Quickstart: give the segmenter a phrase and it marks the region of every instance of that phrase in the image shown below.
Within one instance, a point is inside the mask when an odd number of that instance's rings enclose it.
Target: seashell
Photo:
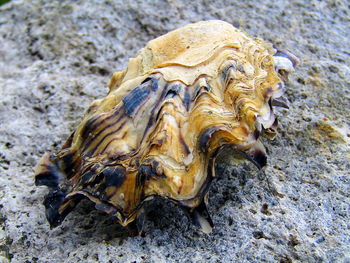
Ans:
[[[206,208],[208,188],[215,177],[215,162],[219,153],[228,145],[243,156],[249,159],[260,169],[266,165],[266,151],[258,137],[262,132],[273,137],[277,126],[277,119],[273,112],[273,106],[287,106],[280,98],[284,91],[282,80],[297,65],[297,58],[289,52],[277,50],[259,38],[252,38],[224,21],[201,21],[175,30],[151,41],[132,58],[124,71],[114,73],[109,83],[109,92],[106,97],[92,102],[80,124],[57,153],[45,154],[36,167],[35,185],[47,185],[50,190],[44,201],[47,219],[52,227],[58,226],[83,197],[95,202],[95,207],[114,217],[123,226],[139,224],[135,220],[141,215],[144,202],[158,196],[168,199],[181,206],[189,215],[193,222],[205,232],[210,232],[213,225]]]

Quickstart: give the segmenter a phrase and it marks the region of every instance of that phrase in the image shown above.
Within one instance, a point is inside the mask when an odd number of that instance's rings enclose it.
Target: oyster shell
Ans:
[[[260,168],[266,164],[265,150],[258,136],[263,131],[273,137],[277,123],[272,106],[285,106],[284,102],[278,99],[283,93],[283,86],[279,74],[283,77],[296,66],[297,60],[291,53],[276,50],[259,38],[253,39],[224,21],[203,21],[180,28],[151,41],[132,58],[124,71],[114,73],[109,83],[109,94],[104,98],[92,102],[80,124],[58,153],[45,154],[36,168],[35,184],[48,186],[50,191],[45,200],[46,216],[51,226],[57,226],[83,197],[93,201],[97,209],[104,211],[116,218],[124,227],[140,216],[142,204],[156,195],[171,200],[185,209],[196,224],[205,232],[211,232],[212,222],[205,207],[207,191],[215,174],[214,164],[218,154],[224,146],[229,145],[249,159]]]

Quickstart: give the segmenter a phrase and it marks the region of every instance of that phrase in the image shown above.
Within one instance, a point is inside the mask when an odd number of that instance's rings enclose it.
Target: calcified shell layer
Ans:
[[[296,58],[288,52],[277,51],[260,39],[250,37],[224,21],[204,21],[183,27],[149,42],[129,63],[126,69],[113,75],[109,84],[110,91],[105,98],[92,102],[85,115],[83,120],[58,153],[44,155],[36,170],[36,185],[49,185],[50,191],[45,200],[47,218],[52,226],[58,225],[83,197],[87,198],[96,204],[96,208],[112,215],[123,225],[127,225],[139,216],[143,202],[157,196],[172,200],[188,211],[193,221],[205,231],[210,231],[212,223],[205,209],[206,195],[210,184],[215,175],[214,165],[216,156],[224,146],[230,145],[261,168],[266,164],[265,150],[259,139],[260,132],[273,135],[278,122],[273,113],[272,105],[284,106],[284,102],[277,99],[283,94],[281,76],[286,76],[295,66]]]

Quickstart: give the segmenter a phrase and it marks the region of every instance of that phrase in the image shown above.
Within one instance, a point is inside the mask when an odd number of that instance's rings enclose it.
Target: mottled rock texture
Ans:
[[[0,262],[268,262],[350,262],[350,152],[349,148],[350,92],[350,14],[348,1],[253,1],[241,3],[230,1],[12,1],[0,7]],[[203,234],[193,227],[180,209],[167,201],[156,200],[148,204],[144,237],[129,237],[126,231],[103,213],[97,212],[89,202],[82,202],[77,209],[68,216],[60,227],[49,229],[42,203],[47,188],[34,186],[33,168],[45,151],[58,149],[79,122],[90,101],[106,94],[108,81],[112,73],[123,69],[131,56],[149,40],[188,23],[209,19],[221,19],[269,42],[292,51],[302,60],[296,72],[290,78],[286,95],[291,110],[279,110],[280,129],[276,140],[264,142],[269,149],[269,160],[264,175],[250,165],[231,167],[223,165],[216,166],[220,177],[211,187],[209,209],[216,226],[211,234]]]

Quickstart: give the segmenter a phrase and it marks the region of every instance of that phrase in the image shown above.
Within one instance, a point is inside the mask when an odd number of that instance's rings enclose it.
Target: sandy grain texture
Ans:
[[[230,1],[80,1],[12,1],[0,7],[0,262],[350,262],[350,152],[349,148],[350,132],[350,9],[348,1],[247,1],[241,4]],[[51,230],[45,218],[42,202],[47,188],[34,186],[33,167],[45,151],[58,149],[80,121],[88,103],[107,94],[106,84],[112,73],[123,69],[131,56],[149,40],[188,23],[209,19],[224,20],[256,36],[292,51],[302,60],[295,74],[291,76],[286,96],[290,104],[290,110],[277,111],[280,122],[279,134],[274,141],[266,141],[269,152],[268,166],[265,170],[266,177],[261,175],[251,166],[243,165],[237,167],[217,166],[221,178],[211,187],[209,210],[215,223],[214,232],[209,235],[197,232],[179,208],[168,202],[157,200],[149,204],[144,237],[128,237],[123,229],[107,216],[94,210],[90,202],[84,202],[68,216],[62,225]]]

